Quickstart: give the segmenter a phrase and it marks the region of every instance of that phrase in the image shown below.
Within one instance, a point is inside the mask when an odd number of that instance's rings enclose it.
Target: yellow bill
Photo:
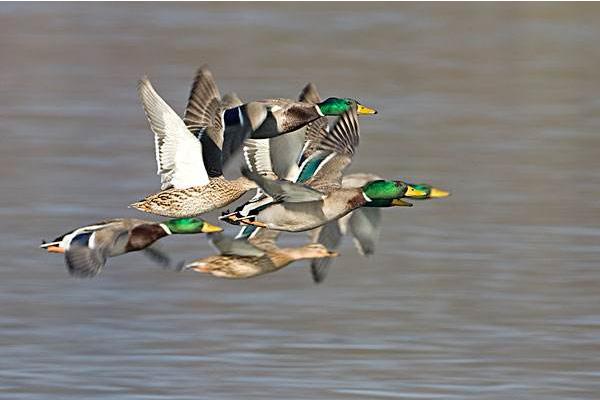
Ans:
[[[362,115],[371,115],[379,113],[374,109],[369,108],[359,103],[357,103],[357,114]]]
[[[211,224],[205,221],[201,229],[202,234],[203,233],[211,233],[220,232],[224,230],[222,228]]]
[[[440,189],[433,187],[431,188],[430,197],[433,198],[439,198],[448,197],[450,194],[450,192]]]

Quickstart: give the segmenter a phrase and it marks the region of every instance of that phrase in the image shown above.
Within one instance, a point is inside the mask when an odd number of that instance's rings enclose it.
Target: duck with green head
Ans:
[[[130,252],[143,250],[148,255],[159,263],[168,265],[169,259],[159,251],[150,247],[155,242],[163,237],[175,234],[190,234],[219,232],[223,229],[198,218],[182,218],[156,222],[136,219],[122,218],[104,221],[75,229],[58,237],[51,242],[44,242],[40,247],[45,249],[50,253],[61,253],[65,255],[65,263],[70,274],[77,277],[92,277],[98,274],[108,258],[118,256]]]
[[[261,177],[255,176],[256,181],[261,189],[270,195],[275,195],[278,200],[251,210],[244,215],[238,211],[221,217],[225,221],[236,224],[241,223],[276,230],[295,232],[305,231],[313,229],[340,218],[359,207],[384,207],[413,206],[402,198],[421,197],[425,194],[402,181],[384,180],[372,181],[360,188],[342,188],[326,194],[297,184],[297,194],[283,187],[282,192],[290,192],[280,197],[273,187],[266,188],[274,183],[263,185]],[[296,198],[304,201],[295,202]],[[288,185],[282,182],[282,186]],[[279,185],[280,181],[274,184]]]
[[[369,182],[360,188],[343,188],[341,183],[344,170],[351,162],[359,144],[359,132],[357,108],[354,104],[350,110],[345,112],[337,122],[331,132],[323,131],[320,137],[312,136],[316,143],[313,152],[307,157],[299,171],[299,177],[303,177],[303,169],[310,167],[310,177],[299,179],[303,183],[294,183],[283,180],[272,180],[245,169],[244,174],[258,185],[262,191],[271,197],[271,201],[250,203],[239,208],[234,212],[220,217],[228,222],[235,224],[239,223],[279,230],[296,232],[310,230],[343,216],[355,209],[363,206],[374,207],[411,206],[401,199],[407,197],[423,196],[424,193],[400,181],[378,180]]]
[[[257,186],[246,178],[228,179],[223,176],[223,166],[248,137],[272,137],[295,130],[322,116],[321,108],[330,115],[336,115],[356,102],[349,99],[329,99],[317,105],[280,99],[252,102],[233,107],[222,99],[212,74],[205,66],[197,71],[189,97],[183,121],[158,94],[146,78],[141,80],[138,89],[150,127],[155,137],[155,149],[158,173],[161,177],[161,191],[147,196],[130,206],[141,211],[169,217],[192,217],[223,207],[238,199],[249,190]],[[356,106],[366,114],[376,112],[366,107]]]
[[[381,209],[374,206],[378,203],[385,205],[386,201],[374,201],[366,206],[355,210],[341,218],[330,222],[310,232],[312,243],[319,243],[334,251],[340,246],[343,236],[352,236],[355,246],[361,255],[368,256],[374,254],[381,229],[382,213]],[[344,176],[342,186],[345,188],[362,187],[368,182],[383,179],[373,174],[357,173]],[[415,195],[411,198],[417,200],[446,197],[451,194],[447,191],[426,184],[408,184],[412,187],[425,193],[421,196]],[[323,281],[333,260],[327,258],[311,260],[311,271],[314,282],[319,283]]]
[[[350,98],[343,98],[331,97],[323,101],[315,104],[287,99],[270,99],[250,102],[224,112],[223,120],[225,124],[223,150],[223,157],[226,161],[243,143],[247,139],[261,139],[272,138],[295,131],[324,116],[340,116],[354,106],[359,115],[375,115],[378,111],[360,104],[357,100]]]

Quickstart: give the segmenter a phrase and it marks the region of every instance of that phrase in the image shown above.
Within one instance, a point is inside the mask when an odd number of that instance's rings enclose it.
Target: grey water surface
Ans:
[[[0,399],[61,399],[598,399],[600,391],[600,9],[597,4],[565,3],[476,4],[342,3],[304,4],[198,3],[1,3],[0,12]],[[385,210],[383,231],[376,256],[360,258],[348,239],[324,284],[313,285],[306,262],[273,274],[247,281],[228,281],[202,275],[161,270],[138,253],[115,258],[96,280],[77,280],[68,276],[61,256],[46,254],[36,246],[74,227],[111,217],[145,217],[126,205],[158,189],[152,137],[137,98],[136,81],[146,73],[160,93],[180,113],[196,67],[209,63],[223,92],[233,90],[246,99],[295,96],[307,81],[315,82],[324,96],[350,96],[381,111],[376,117],[362,119],[362,144],[351,170],[428,182],[454,192],[449,199],[416,203],[415,207]],[[176,258],[189,260],[213,252],[202,235],[166,238],[161,247]],[[305,243],[305,235],[292,235],[286,242]]]

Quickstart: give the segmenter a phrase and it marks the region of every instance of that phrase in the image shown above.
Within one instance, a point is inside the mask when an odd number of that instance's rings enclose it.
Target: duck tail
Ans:
[[[60,242],[59,241],[51,242],[47,242],[44,240],[42,240],[42,242],[40,246],[39,247],[43,249],[45,249],[49,247],[55,246],[59,246]]]
[[[151,213],[152,212],[152,208],[148,205],[145,199],[134,203],[132,203],[127,207],[132,208],[133,208],[143,212]]]

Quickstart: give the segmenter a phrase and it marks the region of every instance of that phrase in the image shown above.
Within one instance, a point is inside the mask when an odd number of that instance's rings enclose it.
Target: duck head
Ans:
[[[221,232],[223,229],[217,226],[213,225],[202,219],[198,218],[178,218],[165,221],[162,224],[167,227],[169,231],[173,234],[185,234],[208,233]]]
[[[321,258],[338,257],[339,253],[332,251],[328,250],[324,245],[317,243],[312,243],[305,246],[295,249],[289,249],[289,253],[293,255],[293,259],[294,258],[298,260],[305,259]]]
[[[317,106],[323,115],[330,116],[338,116],[349,110],[353,104],[356,104],[357,114],[360,115],[370,115],[377,114],[377,111],[361,104],[357,101],[353,99],[349,98],[342,98],[330,97],[324,101],[317,104]]]
[[[362,193],[367,202],[364,206],[371,207],[412,206],[412,204],[402,200],[403,197],[416,198],[421,198],[427,194],[423,191],[416,188],[410,184],[402,181],[384,180],[376,180],[368,183],[362,187]]]

